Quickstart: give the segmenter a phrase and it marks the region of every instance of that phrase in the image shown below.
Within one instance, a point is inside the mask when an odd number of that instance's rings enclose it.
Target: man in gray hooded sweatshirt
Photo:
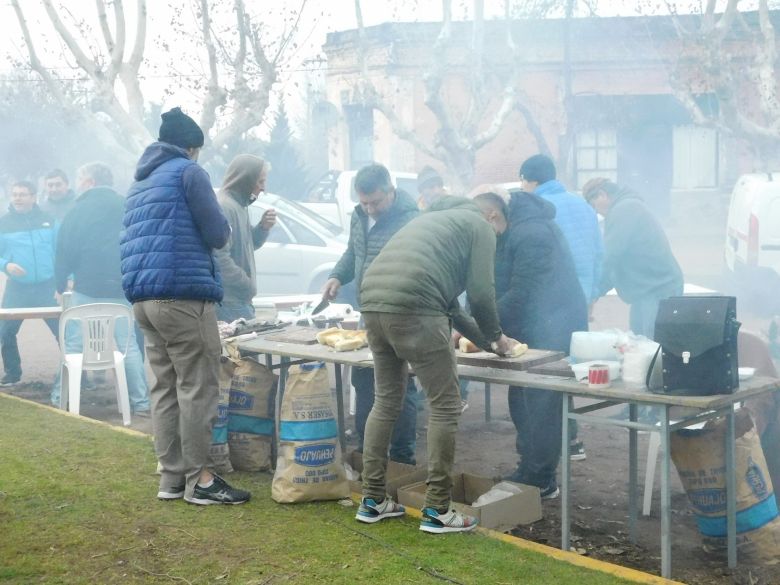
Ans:
[[[270,164],[255,155],[243,154],[233,159],[228,168],[218,198],[220,206],[231,227],[231,236],[227,245],[219,250],[215,254],[222,278],[224,290],[223,302],[217,309],[217,320],[228,322],[241,318],[251,319],[255,316],[252,300],[257,291],[254,252],[261,247],[266,240],[269,232],[276,222],[276,212],[272,208],[266,211],[257,225],[251,226],[247,207],[265,190],[265,185]]]

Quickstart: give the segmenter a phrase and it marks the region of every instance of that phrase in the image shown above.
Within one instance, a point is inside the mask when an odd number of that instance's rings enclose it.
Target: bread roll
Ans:
[[[339,337],[342,330],[336,327],[332,327],[317,333],[316,339],[319,344],[332,346]]]
[[[510,353],[510,357],[518,357],[522,355],[528,351],[528,345],[523,343],[519,343],[515,345]]]
[[[364,340],[359,337],[354,337],[350,339],[345,339],[336,341],[333,347],[334,347],[335,351],[339,352],[355,350],[361,348],[365,346]]]
[[[472,342],[465,337],[461,337],[459,341],[459,350],[463,353],[474,353],[482,350]]]

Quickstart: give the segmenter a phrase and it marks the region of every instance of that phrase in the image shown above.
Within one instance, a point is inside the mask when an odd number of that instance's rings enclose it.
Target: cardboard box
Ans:
[[[386,490],[388,494],[397,501],[399,487],[422,481],[423,483],[427,478],[427,469],[410,465],[389,461],[386,476]],[[347,454],[345,461],[355,471],[360,474],[363,469],[362,453],[353,450]],[[362,483],[359,479],[350,481],[350,488],[352,492],[360,494],[362,491]]]
[[[480,526],[503,532],[508,531],[517,526],[536,522],[542,518],[540,491],[537,487],[520,484],[514,484],[521,488],[522,492],[505,499],[478,507],[470,506],[477,498],[491,489],[497,482],[492,479],[467,473],[458,473],[453,475],[453,507],[460,512],[478,518]],[[414,484],[403,486],[398,491],[398,502],[408,507],[422,509],[425,503],[426,482],[419,482]]]

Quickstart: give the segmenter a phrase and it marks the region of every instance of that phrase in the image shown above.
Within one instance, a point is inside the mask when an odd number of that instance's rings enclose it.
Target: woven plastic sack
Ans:
[[[780,518],[771,480],[759,438],[749,413],[743,409],[736,414],[736,437],[735,446],[737,547],[741,558],[747,558],[754,563],[773,564],[780,562]],[[718,550],[725,546],[727,531],[726,508],[725,445],[726,419],[717,419],[699,430],[673,432],[671,439],[671,455],[696,516],[697,523],[707,549]]]
[[[289,503],[341,499],[349,496],[349,485],[343,463],[327,370],[324,363],[291,366],[282,401],[279,425],[279,446],[276,470],[272,484],[272,498],[279,503]]]

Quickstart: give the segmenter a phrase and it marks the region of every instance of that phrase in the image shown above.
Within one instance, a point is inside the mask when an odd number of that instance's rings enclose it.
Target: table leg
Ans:
[[[725,440],[726,472],[727,532],[728,560],[728,568],[735,568],[737,564],[736,533],[736,489],[735,466],[735,421],[733,403],[729,408],[727,415],[727,431]]]
[[[671,510],[670,481],[670,444],[669,421],[669,407],[665,405],[660,408],[661,414],[660,436],[662,457],[661,462],[661,573],[663,578],[671,578]]]
[[[638,475],[637,471],[638,463],[638,451],[637,430],[633,428],[629,428],[629,536],[632,543],[636,544],[637,540],[637,487]],[[636,423],[637,417],[637,403],[629,403],[629,420]]]
[[[275,407],[275,426],[277,442],[279,441],[279,436],[281,412],[281,408],[288,371],[290,358],[282,356],[280,359],[280,366]]]
[[[568,452],[568,446],[570,441],[568,424],[569,416],[569,395],[564,393],[562,397],[562,450],[561,481],[561,548],[566,551],[570,550],[570,508],[569,495],[570,473],[570,460]]]
[[[342,453],[346,453],[346,444],[345,423],[344,410],[343,389],[341,364],[336,363],[335,365],[336,402],[338,427],[339,439]]]
[[[491,416],[491,385],[489,382],[485,382],[484,391],[484,399],[485,421],[490,422],[492,417]]]

